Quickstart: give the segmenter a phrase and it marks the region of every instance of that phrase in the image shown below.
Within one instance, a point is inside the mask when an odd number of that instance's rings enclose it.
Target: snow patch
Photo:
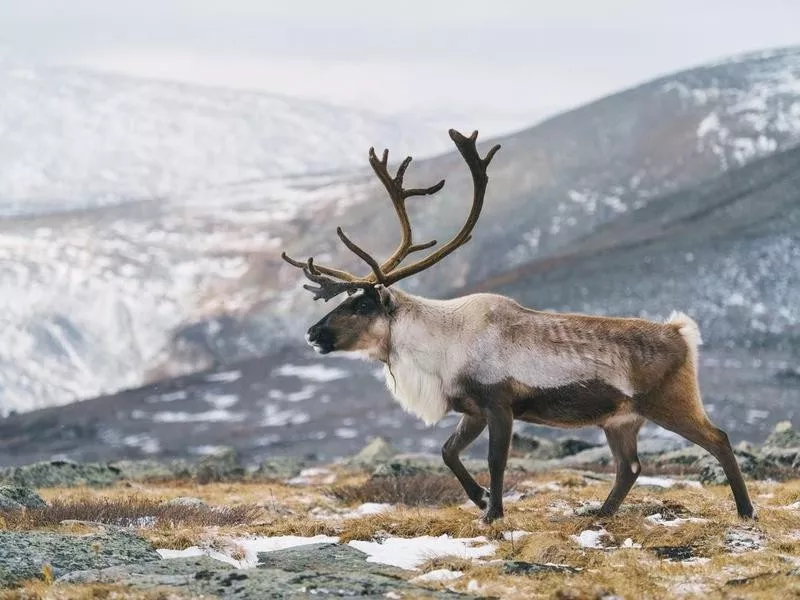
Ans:
[[[285,364],[275,371],[275,374],[281,376],[290,376],[320,383],[328,382],[345,378],[349,375],[347,371],[341,369],[320,365],[299,365]]]
[[[351,541],[349,545],[369,555],[368,562],[385,564],[409,570],[417,570],[419,566],[427,560],[443,556],[455,556],[466,559],[480,558],[494,554],[496,548],[495,544],[488,543],[486,538],[482,536],[474,538],[451,538],[448,534],[437,537],[425,536],[413,538],[404,538],[390,537],[381,542]]]
[[[217,409],[198,413],[192,413],[184,411],[160,411],[151,414],[140,410],[134,410],[131,414],[131,418],[139,420],[144,420],[148,419],[157,422],[167,423],[186,422],[239,422],[245,420],[247,414],[241,413],[235,413],[222,409]]]
[[[730,552],[736,554],[747,552],[756,551],[763,549],[765,542],[765,537],[763,533],[755,529],[734,528],[726,532],[725,537],[725,547]]]
[[[610,533],[601,527],[601,528],[594,530],[583,530],[580,534],[570,536],[570,538],[580,546],[584,548],[589,548],[600,549],[609,547],[609,544],[614,540]]]
[[[267,405],[264,410],[264,415],[262,422],[262,426],[282,427],[288,425],[299,425],[310,421],[310,416],[306,413],[289,409],[283,410],[274,405]]]
[[[376,503],[368,502],[360,505],[355,509],[346,513],[342,514],[342,518],[355,518],[382,513],[390,510],[394,508],[394,505],[387,503]]]
[[[220,372],[209,375],[205,377],[205,381],[213,383],[215,382],[222,383],[229,383],[234,382],[240,379],[242,375],[241,371],[237,370],[230,371]]]
[[[636,485],[648,486],[664,488],[670,488],[675,486],[680,487],[692,487],[702,489],[703,487],[701,483],[697,481],[685,480],[676,480],[664,477],[644,476],[639,476],[636,482]]]
[[[202,445],[202,446],[189,447],[189,452],[192,454],[202,456],[209,456],[221,454],[229,449],[228,447],[220,445]]]
[[[184,390],[178,390],[178,391],[155,396],[150,396],[145,400],[147,403],[164,402],[171,402],[175,401],[184,400],[188,398],[188,393]]]
[[[687,518],[683,518],[677,517],[672,519],[666,518],[660,513],[656,513],[645,517],[645,521],[651,524],[669,527],[677,527],[687,523],[705,523],[709,521],[707,519],[691,517]]]
[[[240,538],[228,538],[223,540],[229,548],[243,551],[245,556],[241,559],[232,558],[229,553],[223,552],[209,548],[204,548],[193,546],[183,550],[161,549],[156,550],[163,559],[201,556],[205,555],[232,565],[238,569],[255,567],[258,563],[258,553],[274,551],[299,546],[322,543],[338,543],[338,537],[319,535],[311,537],[307,537],[288,535],[288,536]]]
[[[359,431],[357,429],[346,427],[342,427],[335,429],[334,433],[338,437],[344,439],[354,439],[359,435]]]
[[[155,454],[159,453],[161,449],[160,442],[158,439],[146,433],[140,433],[142,434],[137,434],[125,436],[122,440],[123,444],[129,447],[134,447],[139,448],[144,454]]]
[[[207,402],[213,406],[218,410],[224,410],[233,406],[239,402],[239,397],[234,394],[226,394],[206,393],[203,398]]]
[[[316,394],[318,387],[314,385],[307,385],[297,391],[287,393],[278,389],[269,390],[268,397],[273,400],[281,400],[289,402],[298,402],[312,399]]]
[[[506,531],[502,532],[503,539],[507,541],[516,542],[525,537],[531,535],[531,533],[523,530],[516,530],[512,531]]]
[[[459,578],[463,575],[463,571],[455,571],[447,569],[436,569],[411,579],[410,582],[413,583],[448,582]]]

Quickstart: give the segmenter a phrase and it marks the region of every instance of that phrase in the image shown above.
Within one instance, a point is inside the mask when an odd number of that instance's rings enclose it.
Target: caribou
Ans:
[[[428,188],[404,188],[403,179],[412,157],[404,158],[393,177],[388,169],[388,149],[379,159],[371,147],[368,163],[388,193],[400,224],[401,239],[395,251],[381,264],[337,227],[339,240],[369,266],[371,272],[362,276],[308,260],[299,261],[282,252],[282,259],[302,271],[311,284],[303,285],[317,299],[328,301],[344,293],[348,297],[307,331],[306,340],[318,353],[355,352],[384,365],[386,385],[395,399],[407,410],[431,426],[452,410],[461,414],[460,422],[442,448],[442,459],[462,485],[469,499],[483,511],[481,520],[488,524],[503,516],[503,483],[514,420],[561,428],[599,426],[604,433],[616,464],[615,482],[598,515],[609,516],[616,512],[642,471],[636,444],[641,427],[648,420],[704,448],[719,461],[728,479],[740,518],[753,518],[754,509],[726,433],[710,421],[701,401],[697,372],[700,332],[696,323],[684,313],[674,312],[665,322],[541,311],[524,307],[511,298],[491,293],[478,293],[447,299],[429,299],[401,291],[392,285],[438,263],[470,240],[483,206],[488,181],[487,168],[500,147],[496,145],[482,158],[476,148],[477,130],[468,137],[452,129],[448,133],[472,174],[473,193],[471,209],[461,229],[447,242],[437,247],[436,240],[415,244],[405,202],[411,197],[432,195],[444,187],[444,180]],[[463,465],[459,456],[488,427],[489,490],[481,487]],[[424,257],[404,265],[410,254],[431,249]]]

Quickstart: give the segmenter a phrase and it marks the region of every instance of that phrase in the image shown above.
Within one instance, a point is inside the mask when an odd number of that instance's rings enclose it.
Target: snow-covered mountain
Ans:
[[[325,106],[336,117],[314,119],[315,107],[260,95],[51,70],[26,71],[15,68],[3,75],[15,93],[1,98],[18,112],[0,107],[0,158],[17,166],[0,172],[0,203],[9,213],[22,207],[81,207],[70,212],[8,217],[0,222],[0,412],[61,404],[169,376],[260,356],[302,330],[325,306],[313,304],[297,283],[298,273],[278,260],[280,248],[357,268],[352,256],[339,245],[332,230],[340,222],[360,243],[379,252],[392,248],[398,232],[385,193],[367,170],[331,172],[362,163],[368,145],[391,147],[393,160],[408,152],[420,157],[451,146],[443,127],[434,132]],[[408,282],[408,289],[435,294],[492,280],[509,269],[562,254],[570,245],[623,216],[674,196],[668,195],[800,143],[800,49],[745,56],[672,75],[594,102],[502,140],[503,148],[494,160],[484,214],[473,241],[440,268]],[[448,179],[437,199],[410,207],[420,239],[446,239],[463,221],[470,192],[467,172],[459,156],[453,153],[411,164],[409,184]],[[241,133],[229,152],[221,141],[230,130]],[[348,114],[364,126],[342,127]],[[265,124],[278,114],[274,137]]]
[[[235,313],[235,294],[226,294],[222,305],[215,304],[216,292],[245,273],[251,252],[275,254],[283,222],[313,209],[320,197],[345,202],[360,189],[352,174],[363,170],[370,145],[385,145],[426,155],[450,148],[439,117],[404,115],[398,118],[273,95],[122,77],[71,69],[28,66],[0,59],[0,315],[0,414],[66,402],[140,383],[175,328],[203,315],[208,306]]]
[[[400,151],[432,154],[449,148],[440,131],[445,127],[433,118],[409,114],[393,117],[282,96],[131,78],[64,68],[28,67],[0,58],[0,215],[75,209],[137,199],[174,198],[240,183],[364,166],[367,149],[372,145],[388,145]]]

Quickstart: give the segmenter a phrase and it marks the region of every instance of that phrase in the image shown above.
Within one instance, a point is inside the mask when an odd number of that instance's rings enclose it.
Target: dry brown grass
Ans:
[[[4,529],[23,530],[53,528],[68,520],[126,527],[136,527],[151,526],[157,527],[194,526],[204,527],[223,526],[233,526],[256,521],[263,516],[264,510],[256,506],[247,505],[212,507],[205,505],[179,505],[166,503],[161,499],[135,494],[125,498],[85,498],[81,499],[59,498],[53,499],[48,506],[44,508],[10,512],[3,515]]]
[[[420,474],[411,476],[391,477],[372,477],[362,482],[333,486],[328,493],[336,499],[346,504],[370,502],[398,504],[409,506],[447,506],[466,502],[468,499],[457,479],[451,475],[441,474]],[[522,479],[518,473],[508,473],[505,479],[506,490],[512,489]],[[476,479],[481,485],[488,486],[488,472],[477,474]]]
[[[449,555],[435,557],[427,560],[423,564],[419,566],[419,570],[423,572],[427,572],[438,569],[447,569],[453,571],[465,571],[474,569],[474,564],[471,560],[459,556]]]
[[[58,584],[51,585],[41,581],[31,581],[18,588],[9,590],[0,590],[0,600],[148,600],[178,600],[191,598],[193,600],[212,600],[212,596],[200,596],[175,588],[157,588],[146,590],[138,590],[127,586],[106,584]]]
[[[370,502],[398,504],[404,504],[408,506],[417,506],[424,505],[431,506],[450,505],[465,501],[466,497],[462,488],[456,479],[451,476],[435,474],[422,474],[406,477],[374,477],[358,485],[338,485],[331,488],[329,493],[336,499],[347,504]]]

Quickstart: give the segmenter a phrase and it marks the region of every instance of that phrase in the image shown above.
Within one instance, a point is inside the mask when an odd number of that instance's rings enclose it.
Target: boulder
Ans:
[[[708,456],[708,452],[696,445],[692,445],[680,449],[669,451],[659,455],[655,455],[650,461],[655,466],[663,467],[664,466],[682,466],[689,467],[694,465],[702,459]]]
[[[121,470],[109,464],[97,463],[89,463],[83,464],[62,460],[36,462],[30,465],[0,469],[0,483],[4,483],[33,488],[87,486],[97,487],[110,485],[122,478]]]
[[[237,452],[232,448],[227,448],[219,452],[205,457],[194,467],[193,473],[195,480],[199,483],[204,483],[224,481],[239,480],[243,479],[245,475],[245,468],[241,463]]]
[[[793,429],[791,421],[782,421],[777,424],[770,435],[768,436],[763,445],[766,448],[800,448],[800,432]]]
[[[800,469],[800,433],[793,429],[790,421],[784,421],[776,425],[773,431],[766,440],[760,451],[761,456],[765,459],[772,461],[776,465],[793,469]]]
[[[252,478],[258,480],[286,480],[298,476],[307,463],[307,461],[299,457],[277,457],[262,461],[257,468],[251,474]]]
[[[422,474],[439,473],[449,472],[440,457],[425,457],[397,456],[391,460],[377,466],[372,474],[376,477],[398,477],[413,476]]]
[[[112,463],[108,466],[119,470],[121,478],[134,481],[167,481],[177,479],[187,479],[191,478],[191,466],[187,461],[181,460],[167,460],[163,461],[149,460],[123,460]]]
[[[102,568],[95,568],[76,570],[59,577],[58,581],[66,583],[101,583],[105,584],[128,583],[139,588],[146,588],[162,586],[170,586],[181,587],[191,583],[195,580],[202,581],[234,571],[234,567],[230,564],[207,556],[198,556],[154,561],[133,565],[120,565]]]
[[[327,571],[331,572],[367,570],[376,572],[400,574],[404,571],[398,568],[374,563],[365,564],[368,555],[361,551],[348,545],[336,543],[321,543],[300,546],[277,551],[258,553],[258,567],[300,572],[309,571]]]
[[[577,454],[585,450],[597,447],[599,445],[577,438],[563,438],[556,440],[541,438],[522,432],[513,432],[511,446],[512,450],[529,458],[539,460],[557,459]]]
[[[324,544],[311,547],[300,547],[260,554],[260,558],[270,553],[271,565],[250,569],[235,569],[225,563],[206,557],[178,558],[140,564],[77,572],[64,576],[63,581],[87,583],[120,583],[142,589],[170,586],[181,588],[192,595],[203,595],[232,600],[256,598],[263,599],[303,599],[311,597],[349,597],[376,598],[397,597],[446,599],[471,597],[444,590],[432,590],[416,586],[398,575],[387,573],[384,567],[365,561],[366,556],[356,550],[333,544]]]
[[[658,558],[674,562],[681,562],[695,558],[696,554],[696,549],[690,545],[682,545],[678,546],[656,546],[648,548],[655,553]]]
[[[20,486],[16,486],[0,485],[0,511],[9,511],[14,510],[43,508],[47,506],[43,499],[31,488]]]
[[[360,451],[354,456],[346,460],[345,465],[353,467],[369,468],[373,469],[379,465],[392,459],[398,453],[387,441],[380,437],[375,437]]]
[[[109,529],[102,533],[86,535],[70,535],[48,532],[0,531],[0,588],[13,586],[26,579],[42,578],[45,565],[49,565],[56,578],[77,570],[103,568],[118,565],[158,561],[160,557],[149,542],[127,531]]]
[[[536,455],[543,458],[552,458],[553,452],[546,451],[554,449],[555,444],[550,440],[540,438],[521,432],[514,431],[512,435],[511,446],[511,451],[527,456],[531,456]]]
[[[563,438],[558,441],[557,446],[558,458],[573,456],[587,450],[600,447],[598,444],[594,444],[578,438]]]
[[[505,574],[520,575],[535,575],[545,573],[572,574],[580,572],[582,569],[571,566],[547,563],[535,563],[524,561],[505,561],[503,564],[503,571]]]
[[[765,479],[770,477],[775,470],[775,463],[770,459],[765,457],[738,451],[734,451],[742,473],[746,476],[755,479]],[[700,469],[698,476],[699,481],[706,485],[726,485],[728,481],[720,464],[715,458],[708,454],[696,462],[694,466]]]

